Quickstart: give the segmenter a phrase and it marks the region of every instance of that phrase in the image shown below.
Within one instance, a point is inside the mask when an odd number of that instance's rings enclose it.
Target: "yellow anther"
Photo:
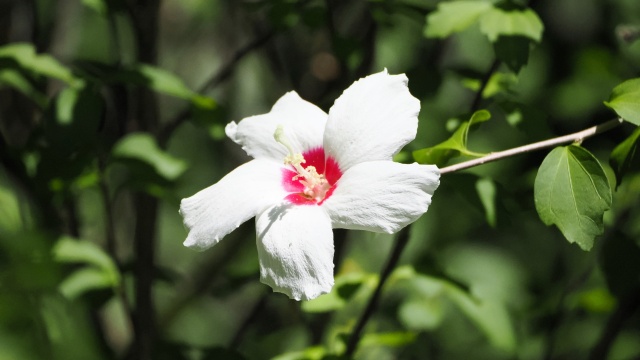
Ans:
[[[291,178],[294,181],[298,181],[305,186],[303,193],[306,197],[312,198],[318,201],[323,199],[330,186],[324,174],[318,174],[317,169],[313,166],[304,167],[300,164],[307,162],[301,153],[294,153],[293,148],[284,133],[283,125],[278,125],[274,133],[274,139],[279,143],[286,147],[289,153],[284,159],[284,165],[292,165],[297,174]]]

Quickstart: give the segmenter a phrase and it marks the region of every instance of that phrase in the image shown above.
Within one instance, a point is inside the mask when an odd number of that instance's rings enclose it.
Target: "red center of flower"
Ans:
[[[331,196],[342,173],[336,161],[331,157],[325,157],[325,153],[323,147],[319,147],[307,151],[301,154],[305,161],[299,164],[303,171],[291,165],[289,167],[282,170],[282,184],[285,190],[290,193],[284,198],[295,205],[310,204],[316,204],[320,205],[325,200]]]

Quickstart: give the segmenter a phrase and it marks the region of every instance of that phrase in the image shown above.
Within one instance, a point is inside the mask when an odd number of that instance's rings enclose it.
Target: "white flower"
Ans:
[[[440,170],[434,165],[402,164],[392,162],[392,157],[416,136],[420,103],[408,92],[406,75],[389,75],[386,70],[356,81],[335,102],[328,115],[314,105],[302,99],[294,92],[289,92],[279,99],[269,113],[229,123],[226,128],[227,135],[255,159],[242,165],[211,186],[182,201],[180,210],[189,233],[184,245],[200,249],[211,247],[240,225],[255,216],[258,250],[262,282],[296,300],[308,300],[330,291],[333,285],[333,256],[334,252],[332,228],[367,230],[375,232],[394,233],[411,223],[427,211],[433,193],[439,185]]]

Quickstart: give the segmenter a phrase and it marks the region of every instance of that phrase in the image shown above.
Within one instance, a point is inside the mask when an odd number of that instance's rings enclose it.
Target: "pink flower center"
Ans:
[[[316,204],[320,205],[325,200],[331,196],[342,173],[336,161],[331,157],[325,157],[324,149],[321,146],[307,151],[301,154],[301,158],[292,159],[288,159],[289,167],[282,170],[282,184],[285,190],[290,193],[286,198],[290,203],[298,205],[307,204]]]

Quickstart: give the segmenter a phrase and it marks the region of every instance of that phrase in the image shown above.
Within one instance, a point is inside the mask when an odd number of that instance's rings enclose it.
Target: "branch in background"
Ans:
[[[129,355],[138,360],[149,360],[153,359],[156,330],[155,308],[153,299],[152,288],[155,276],[156,220],[157,222],[158,200],[145,192],[139,192],[133,195],[136,207],[135,220],[134,243],[135,264],[133,269],[135,281],[135,306],[133,314],[134,324],[134,339],[132,351]],[[137,61],[153,65],[157,63],[157,49],[160,0],[138,0],[128,2],[128,9],[134,31],[137,53]],[[134,111],[129,118],[130,124],[129,130],[135,130],[155,133],[158,126],[158,105],[156,95],[150,90],[146,88],[138,88],[134,90]]]
[[[481,81],[480,87],[476,93],[470,108],[470,112],[474,112],[478,110],[480,106],[482,99],[482,95],[494,73],[497,71],[501,64],[501,60],[495,59],[489,69],[484,75]]]
[[[400,232],[385,266],[381,272],[377,286],[366,307],[353,330],[348,340],[345,355],[346,359],[352,359],[361,338],[362,331],[367,323],[375,312],[381,296],[382,290],[389,276],[397,264],[403,251],[407,244],[409,239],[409,234],[410,224]]]
[[[454,172],[473,167],[505,158],[541,149],[572,142],[580,142],[587,138],[610,130],[622,124],[623,118],[617,118],[575,133],[534,143],[518,147],[503,151],[492,153],[486,156],[445,167],[441,169],[441,174]]]
[[[198,93],[204,93],[216,87],[228,78],[233,72],[238,63],[248,54],[266,44],[275,34],[275,30],[271,30],[264,33],[236,51],[229,61],[213,76],[199,88]],[[161,128],[158,134],[158,140],[161,145],[164,146],[174,131],[188,119],[191,113],[191,107],[187,106]]]
[[[461,163],[441,169],[441,174],[445,174],[480,165],[489,162],[512,156],[519,154],[570,142],[578,142],[591,136],[596,135],[614,128],[620,125],[624,121],[620,118],[616,118],[596,126],[571,134],[531,144],[508,150],[491,154],[484,157]],[[355,327],[348,341],[345,354],[347,358],[351,358],[355,352],[361,336],[362,330],[375,311],[381,294],[382,289],[389,275],[395,267],[399,259],[402,252],[408,241],[409,225],[399,235],[395,245],[385,267],[381,273],[379,282],[363,313]]]
[[[244,335],[248,329],[250,325],[254,322],[263,311],[270,296],[271,292],[268,292],[260,296],[259,300],[256,302],[248,316],[244,320],[237,330],[232,339],[229,346],[230,349],[236,349],[240,344]]]
[[[621,300],[618,306],[609,318],[600,338],[595,346],[590,353],[589,360],[593,360],[606,359],[612,345],[628,319],[640,309],[640,286],[631,291],[627,297]]]
[[[159,325],[162,329],[170,325],[183,308],[188,305],[191,301],[209,291],[213,282],[217,279],[219,272],[227,266],[235,257],[248,240],[251,227],[247,225],[242,225],[238,230],[231,234],[229,239],[227,239],[216,247],[225,247],[213,253],[214,257],[209,259],[189,274],[185,279],[191,279],[191,282],[180,285],[177,292],[179,296],[168,308],[160,318]]]

